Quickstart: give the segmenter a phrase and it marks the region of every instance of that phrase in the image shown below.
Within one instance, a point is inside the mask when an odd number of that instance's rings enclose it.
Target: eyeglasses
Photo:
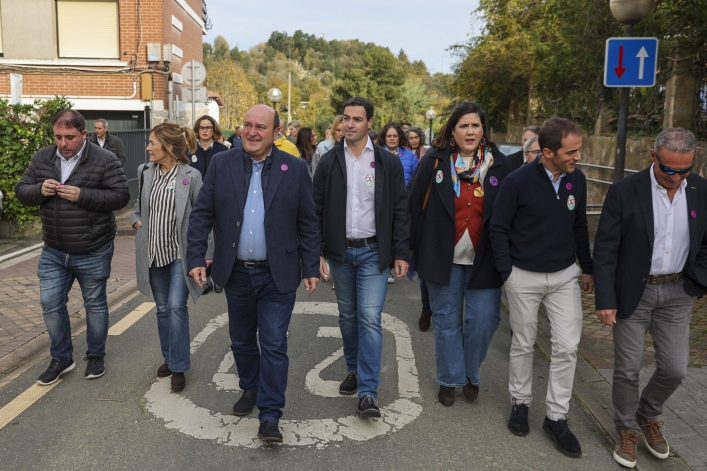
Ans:
[[[682,169],[674,169],[670,167],[664,165],[660,159],[657,153],[655,153],[656,159],[658,162],[660,170],[667,175],[671,176],[677,174],[683,176],[690,172],[693,168],[695,164],[695,160],[690,166]]]
[[[536,155],[540,153],[541,152],[538,148],[538,150],[534,150],[526,151],[523,153],[526,155],[531,155],[535,154]]]
[[[199,131],[206,131],[213,130],[213,126],[211,126],[205,127],[201,126],[197,129],[199,129]]]

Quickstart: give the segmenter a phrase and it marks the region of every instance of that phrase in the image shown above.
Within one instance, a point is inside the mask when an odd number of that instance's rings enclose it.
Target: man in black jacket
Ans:
[[[523,129],[522,135],[521,150],[515,153],[508,155],[508,159],[510,160],[513,170],[516,170],[522,166],[526,161],[525,145],[529,138],[538,136],[540,130],[540,126],[528,126]]]
[[[336,287],[336,294],[340,316],[339,320],[348,374],[340,386],[340,394],[353,394],[357,392],[359,397],[357,415],[365,417],[381,417],[377,401],[382,349],[381,316],[386,293],[389,268],[394,267],[398,278],[405,276],[408,268],[410,219],[402,164],[398,157],[373,144],[368,134],[373,122],[373,103],[363,98],[355,97],[345,102],[343,117],[346,137],[322,157],[314,175],[313,194],[322,235],[320,273],[325,280],[329,275],[326,264],[328,260]]]
[[[53,128],[56,145],[45,148],[37,152],[14,191],[20,203],[30,206],[39,206],[44,246],[37,269],[40,287],[40,301],[46,326],[51,340],[50,350],[52,358],[49,368],[36,380],[40,385],[56,383],[60,375],[74,369],[70,323],[67,308],[68,293],[76,279],[81,287],[86,313],[87,333],[86,370],[85,375],[88,380],[104,375],[105,344],[108,328],[108,310],[106,294],[106,283],[110,273],[114,247],[113,242],[117,228],[113,213],[127,205],[130,198],[126,177],[118,158],[112,153],[88,142],[84,119],[80,113],[72,110],[63,110],[54,117]]]
[[[581,273],[576,261],[582,266],[582,290],[587,294],[593,291],[592,264],[586,214],[586,178],[575,166],[581,158],[582,132],[579,126],[565,119],[551,118],[541,128],[539,135],[542,157],[512,173],[505,180],[495,202],[491,223],[491,241],[497,268],[503,277],[509,304],[509,317],[513,334],[510,353],[509,389],[513,405],[508,427],[512,433],[523,437],[529,432],[528,409],[532,401],[533,358],[539,304],[544,303],[552,329],[552,348],[546,405],[546,416],[543,428],[555,441],[557,450],[574,457],[581,457],[581,446],[568,427],[566,417],[571,397],[583,316],[580,290],[577,280]]]
[[[121,140],[108,132],[108,122],[104,119],[98,119],[95,123],[94,128],[95,134],[89,138],[92,143],[101,147],[111,152],[118,157],[118,159],[123,166],[127,163],[127,158]]]
[[[664,129],[657,137],[651,153],[653,163],[650,167],[612,185],[605,200],[594,245],[594,269],[596,277],[596,308],[599,319],[605,324],[613,327],[615,357],[612,391],[615,424],[620,436],[613,457],[623,466],[634,467],[636,460],[636,438],[640,430],[650,453],[663,460],[669,456],[669,446],[659,429],[662,423],[658,422],[664,404],[679,386],[687,373],[690,322],[694,296],[707,295],[707,181],[691,171],[695,163],[696,140],[692,132],[679,128]],[[651,334],[655,351],[656,369],[639,398],[639,375],[642,364],[645,334],[648,330]]]

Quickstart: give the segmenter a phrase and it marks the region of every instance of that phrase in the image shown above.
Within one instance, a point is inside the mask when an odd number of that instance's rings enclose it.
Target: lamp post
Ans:
[[[620,23],[624,24],[624,37],[631,37],[633,33],[633,25],[639,22],[647,16],[652,11],[654,4],[654,0],[610,0],[610,9],[612,14]],[[626,145],[628,110],[630,88],[626,87],[621,89],[620,94],[620,105],[618,121],[617,136],[616,154],[614,170],[614,180],[615,182],[623,178],[626,158]]]
[[[425,116],[427,120],[429,120],[430,124],[429,129],[429,145],[431,145],[433,140],[433,133],[432,128],[433,120],[437,117],[437,113],[432,109],[431,109],[426,112]]]
[[[272,102],[273,107],[276,111],[276,105],[281,101],[282,97],[282,92],[277,88],[272,88],[268,91],[267,96],[268,100]]]

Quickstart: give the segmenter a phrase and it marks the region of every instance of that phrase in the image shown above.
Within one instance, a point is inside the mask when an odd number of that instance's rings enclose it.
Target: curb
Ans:
[[[19,368],[41,352],[48,352],[50,345],[50,339],[48,333],[45,331],[39,335],[0,359],[0,378],[1,378]],[[114,291],[107,294],[107,300],[109,313],[119,307],[132,296],[138,292],[136,284],[136,279],[133,279],[124,284]],[[86,326],[85,311],[83,307],[78,313],[78,317],[70,317],[71,334],[72,339],[84,331]]]
[[[613,454],[613,448],[618,438],[613,420],[614,412],[612,401],[612,387],[578,351],[573,393],[574,397],[600,428],[606,438],[608,452]],[[659,460],[649,453],[641,441],[639,441],[636,466],[634,469],[641,471],[675,471],[692,470],[680,457],[672,455],[664,460]],[[538,319],[538,327],[536,341],[536,345],[539,351],[549,359],[551,350],[550,331],[549,321],[544,308],[541,304]],[[617,464],[620,469],[628,469],[621,466]]]

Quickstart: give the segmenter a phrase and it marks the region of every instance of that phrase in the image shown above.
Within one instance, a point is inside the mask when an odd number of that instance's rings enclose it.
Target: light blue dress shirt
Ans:
[[[562,173],[558,178],[557,181],[554,181],[554,177],[553,173],[543,166],[546,172],[549,177],[557,196],[559,192],[559,190],[560,184],[562,180],[566,175],[566,173]]]
[[[264,225],[264,217],[265,215],[262,182],[262,174],[265,162],[265,158],[259,162],[252,160],[252,169],[249,186],[247,200],[244,209],[244,219],[238,246],[237,251],[237,259],[245,261],[262,261],[267,260],[267,255]]]

